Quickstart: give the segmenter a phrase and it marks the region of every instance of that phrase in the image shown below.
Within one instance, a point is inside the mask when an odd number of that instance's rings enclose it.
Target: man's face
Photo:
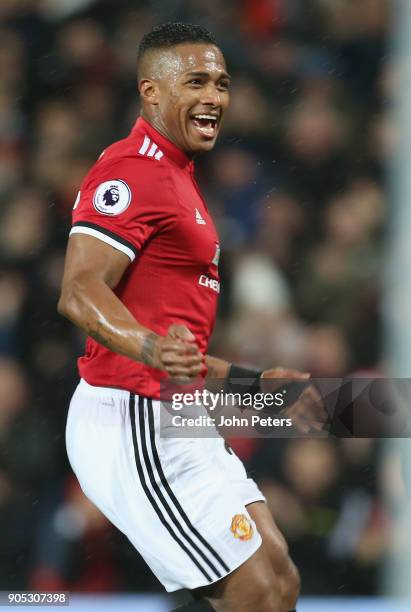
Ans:
[[[228,91],[230,78],[227,72],[224,58],[220,50],[213,44],[182,44],[161,52],[158,57],[158,76],[156,80],[158,91],[157,103],[153,108],[152,118],[154,126],[185,152],[191,155],[212,149],[214,145],[220,129],[223,114],[229,103],[229,95]]]

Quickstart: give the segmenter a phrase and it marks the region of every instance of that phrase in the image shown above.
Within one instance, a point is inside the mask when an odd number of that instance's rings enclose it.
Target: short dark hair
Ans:
[[[217,45],[216,39],[207,29],[199,25],[177,22],[168,22],[155,27],[152,30],[145,34],[140,43],[138,50],[138,55],[137,60],[139,64],[144,54],[148,51],[155,49],[166,48],[170,48],[176,45],[187,43],[207,43]]]

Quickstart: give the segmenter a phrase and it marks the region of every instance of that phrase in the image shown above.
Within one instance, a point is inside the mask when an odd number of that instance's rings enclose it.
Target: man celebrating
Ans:
[[[212,35],[202,27],[170,22],[152,30],[141,41],[138,58],[138,73],[142,112],[129,136],[105,149],[83,182],[75,204],[59,311],[88,333],[86,353],[79,361],[81,381],[70,403],[66,436],[68,456],[84,492],[131,541],[168,591],[189,588],[197,600],[186,609],[282,612],[294,609],[300,585],[297,572],[287,553],[287,545],[275,524],[255,483],[248,478],[240,460],[225,448],[223,439],[174,439],[161,436],[160,407],[160,382],[165,378],[190,380],[205,375],[223,378],[250,376],[250,372],[205,354],[214,323],[219,289],[218,270],[218,236],[193,174],[193,156],[213,148],[229,101],[229,78],[223,56]],[[274,368],[261,376],[306,379],[306,374]],[[308,430],[311,425],[301,422],[301,428]]]

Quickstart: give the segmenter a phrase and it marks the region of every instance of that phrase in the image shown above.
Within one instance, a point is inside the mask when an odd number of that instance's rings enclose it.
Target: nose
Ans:
[[[221,106],[221,101],[220,92],[214,84],[211,83],[206,86],[208,87],[203,88],[201,98],[201,103],[205,105],[210,105],[216,107]]]

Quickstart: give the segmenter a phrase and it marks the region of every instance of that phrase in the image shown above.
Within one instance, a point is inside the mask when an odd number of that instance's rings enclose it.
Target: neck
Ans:
[[[185,153],[189,159],[193,159],[194,155],[193,153],[182,149],[181,147],[169,133],[162,122],[159,117],[143,108],[141,111],[140,116],[146,121],[163,136],[173,143],[174,145]]]

